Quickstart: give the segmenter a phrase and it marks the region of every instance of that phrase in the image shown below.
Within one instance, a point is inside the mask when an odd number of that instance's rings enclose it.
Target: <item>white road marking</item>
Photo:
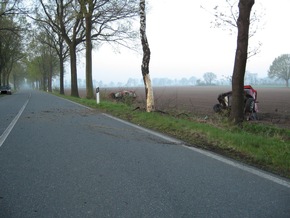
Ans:
[[[186,146],[185,143],[180,140],[173,138],[167,136],[150,130],[139,126],[120,119],[104,113],[102,114],[110,118],[136,128],[153,135],[159,137],[172,143],[181,145],[186,148],[202,154],[229,165],[245,171],[260,177],[271,181],[277,184],[290,188],[290,184],[289,180],[281,178],[266,172],[236,161],[232,160],[226,158],[211,152],[193,147]]]
[[[31,96],[31,92],[29,96],[29,97],[22,107],[18,113],[6,129],[0,137],[0,148],[2,145],[3,144],[10,133],[18,120],[26,107],[28,103]]]
[[[192,147],[189,147],[185,145],[184,146],[192,150],[200,153],[207,156],[237,168],[245,171],[263,178],[271,181],[280,185],[290,188],[290,182],[285,179],[277,177],[276,176],[258,169],[251,167],[233,160],[227,159],[223,157],[213,153],[207,151]]]

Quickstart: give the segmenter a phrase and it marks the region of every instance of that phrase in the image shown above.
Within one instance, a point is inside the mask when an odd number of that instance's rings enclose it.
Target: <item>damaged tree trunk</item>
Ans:
[[[252,7],[256,0],[239,0],[239,16],[237,22],[238,29],[237,44],[232,80],[232,102],[230,118],[233,123],[236,124],[242,123],[244,119],[244,79],[247,61],[248,47],[249,32],[250,20],[250,15]]]
[[[146,14],[145,7],[146,5],[145,0],[140,0],[140,32],[141,40],[143,51],[143,56],[141,68],[144,83],[145,87],[146,101],[146,111],[149,112],[154,111],[155,107],[154,106],[154,101],[153,90],[151,81],[149,73],[149,69],[150,55],[151,54],[146,34]]]

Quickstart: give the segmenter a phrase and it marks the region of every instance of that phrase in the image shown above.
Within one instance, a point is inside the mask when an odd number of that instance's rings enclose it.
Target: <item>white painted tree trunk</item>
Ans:
[[[146,12],[145,10],[146,4],[145,0],[140,0],[140,32],[141,40],[143,51],[143,56],[141,68],[144,83],[145,87],[146,101],[146,111],[149,112],[154,111],[155,108],[154,103],[153,89],[149,73],[149,69],[150,55],[151,54],[146,34]]]
[[[149,112],[154,111],[155,107],[154,106],[154,100],[153,89],[151,81],[150,76],[149,74],[146,74],[143,78],[145,86],[146,98],[146,111]]]

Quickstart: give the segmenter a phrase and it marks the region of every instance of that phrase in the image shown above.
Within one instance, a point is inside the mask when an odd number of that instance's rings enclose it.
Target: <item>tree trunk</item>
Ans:
[[[153,89],[151,81],[150,76],[149,74],[145,74],[144,76],[143,74],[143,80],[145,85],[146,101],[146,111],[149,112],[154,111],[155,108],[154,103]]]
[[[64,49],[63,42],[62,40],[60,44],[59,42],[60,47],[59,52],[59,56],[60,65],[59,67],[60,73],[59,77],[60,75],[60,91],[59,91],[61,95],[64,95]]]
[[[91,38],[92,18],[89,13],[87,13],[85,18],[86,26],[86,98],[89,99],[93,99],[94,97],[93,87],[92,76],[92,42]]]
[[[140,30],[141,40],[143,51],[143,56],[141,68],[144,83],[145,87],[146,101],[146,111],[149,112],[154,111],[155,107],[154,105],[154,101],[153,90],[149,73],[149,69],[150,55],[151,54],[146,34],[146,13],[145,9],[146,5],[145,0],[140,0]]]
[[[71,43],[69,47],[70,47],[70,57],[71,75],[71,96],[75,97],[79,97],[78,87],[77,80],[77,65],[76,60],[77,62],[76,53],[76,45],[75,43]]]
[[[60,94],[63,95],[64,95],[64,62],[63,57],[60,57]]]
[[[18,90],[17,77],[14,73],[13,75],[13,82],[14,90]]]
[[[50,54],[49,67],[48,83],[48,92],[52,92],[52,82],[53,68],[52,58],[52,54]]]
[[[77,39],[78,34],[81,29],[81,16],[78,15],[80,14],[75,14],[73,22],[72,26],[68,26],[66,18],[65,11],[71,6],[75,6],[69,4],[73,2],[77,4],[77,1],[70,1],[70,3],[65,4],[64,1],[56,1],[58,14],[57,16],[59,24],[53,24],[57,26],[58,26],[62,37],[68,46],[69,48],[70,61],[71,73],[71,96],[75,97],[79,97],[78,87],[77,80],[77,65],[76,48],[78,44],[82,42],[81,38]],[[72,33],[71,38],[68,34],[68,31]]]
[[[244,118],[244,79],[247,61],[248,45],[249,32],[250,18],[251,9],[255,2],[254,0],[239,0],[239,16],[237,22],[238,27],[237,46],[235,57],[234,67],[232,79],[232,102],[230,118],[231,121],[236,124],[243,122]]]
[[[4,85],[9,85],[9,81],[10,75],[12,71],[14,61],[12,61],[10,65],[9,63],[9,67],[8,65],[5,74],[4,72],[5,78],[4,83],[7,83]]]
[[[42,78],[40,82],[41,82],[41,88],[43,91],[47,91],[47,78],[46,74],[47,73],[43,74]]]
[[[52,74],[51,76],[52,72],[49,72],[48,81],[48,89],[47,87],[48,92],[52,92]]]
[[[2,85],[7,85],[7,74],[5,72],[3,75],[3,80],[4,84]]]
[[[9,74],[7,74],[6,77],[6,85],[9,85]]]

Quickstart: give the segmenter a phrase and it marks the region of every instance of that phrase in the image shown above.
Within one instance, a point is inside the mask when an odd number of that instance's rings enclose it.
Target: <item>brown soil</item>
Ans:
[[[218,103],[217,98],[220,93],[230,91],[231,87],[217,86],[205,87],[190,86],[186,87],[154,87],[154,91],[155,105],[156,109],[167,113],[184,114],[190,114],[202,117],[208,116],[209,117],[214,115],[213,106]],[[258,111],[259,122],[267,123],[290,129],[290,88],[255,88],[258,92],[257,96],[259,113]],[[145,93],[144,88],[138,87],[136,88],[101,88],[100,91],[101,97],[108,97],[111,92],[122,90],[134,90],[138,96],[135,102],[136,107],[145,108]],[[80,96],[85,98],[85,90],[80,90]]]

